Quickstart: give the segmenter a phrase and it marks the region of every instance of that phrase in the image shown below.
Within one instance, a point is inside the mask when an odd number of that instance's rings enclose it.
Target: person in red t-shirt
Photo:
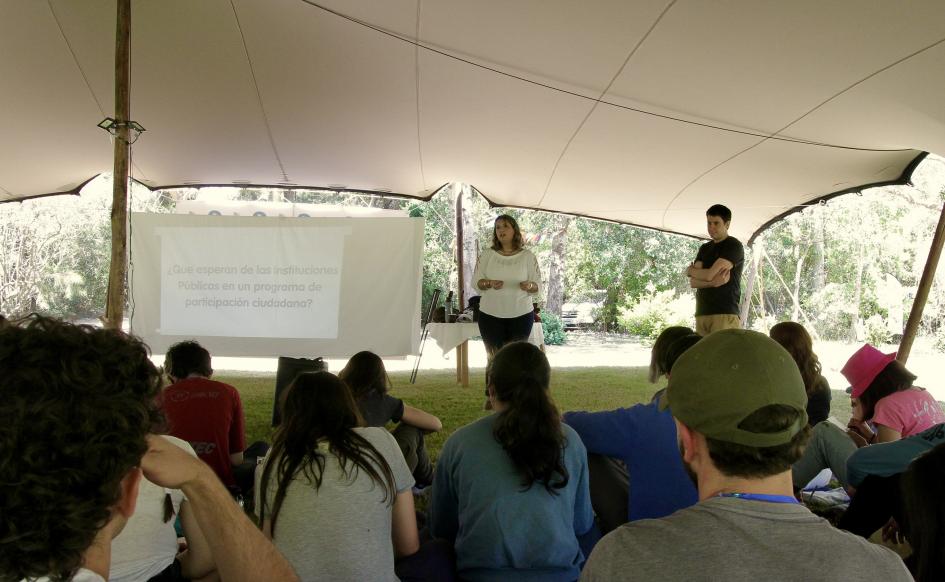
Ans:
[[[233,386],[210,379],[212,373],[210,353],[196,341],[184,341],[171,346],[165,357],[165,369],[173,383],[164,390],[161,397],[162,405],[168,424],[168,434],[190,442],[199,458],[209,465],[231,491],[242,489],[248,491],[249,487],[240,487],[234,469],[244,463],[245,438],[243,409],[239,393]]]

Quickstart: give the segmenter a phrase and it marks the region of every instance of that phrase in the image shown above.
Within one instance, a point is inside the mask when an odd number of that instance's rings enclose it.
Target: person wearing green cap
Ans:
[[[807,396],[799,370],[790,354],[766,335],[746,330],[727,329],[711,334],[685,352],[675,363],[660,406],[670,411],[676,425],[682,458],[697,486],[700,503],[661,519],[636,521],[617,528],[598,543],[582,574],[581,581],[716,579],[740,580],[770,579],[825,580],[855,579],[912,580],[901,559],[892,551],[835,528],[798,503],[792,493],[791,465],[799,458],[810,435],[806,410]]]

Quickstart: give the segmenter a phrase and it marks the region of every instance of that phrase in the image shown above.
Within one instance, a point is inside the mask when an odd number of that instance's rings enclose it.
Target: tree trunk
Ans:
[[[547,279],[547,290],[545,301],[544,311],[560,316],[564,293],[565,259],[567,244],[567,232],[573,217],[567,216],[559,216],[551,243],[551,258],[549,271]]]
[[[480,253],[479,242],[479,230],[474,222],[472,213],[474,191],[469,185],[463,184],[462,189],[458,195],[462,197],[462,213],[461,218],[463,241],[462,240],[463,258],[462,262],[463,268],[463,297],[464,304],[460,306],[461,309],[465,308],[470,297],[482,294],[476,287],[476,283],[473,279],[476,265]]]
[[[792,321],[798,321],[801,309],[799,300],[800,292],[801,276],[803,268],[806,252],[800,252],[800,248],[795,244],[795,258],[796,256],[795,270],[793,284],[793,293],[792,298],[793,302],[792,317]]]
[[[761,250],[763,243],[760,236],[751,247],[751,261],[747,275],[747,279],[746,286],[742,294],[740,308],[740,321],[742,328],[747,328],[751,302],[753,292],[760,266]]]
[[[864,267],[864,245],[861,240],[857,245],[856,266],[856,274],[854,284],[851,331],[853,341],[857,341],[860,316],[860,306],[862,291],[862,282]]]
[[[812,231],[813,259],[813,263],[812,267],[813,273],[812,283],[813,287],[812,292],[816,293],[822,291],[826,286],[825,236],[826,234],[822,207],[813,208],[813,226]]]

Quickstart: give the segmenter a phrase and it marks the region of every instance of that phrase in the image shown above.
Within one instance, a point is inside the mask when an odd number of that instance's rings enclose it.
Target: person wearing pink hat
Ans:
[[[916,378],[896,357],[896,353],[886,354],[866,343],[848,359],[841,372],[850,383],[847,392],[851,394],[852,414],[846,433],[828,422],[818,424],[803,456],[793,467],[794,487],[802,488],[824,468],[829,468],[844,486],[849,486],[846,473],[846,461],[857,448],[876,443],[892,442],[921,432],[945,420],[941,405],[923,388],[912,385]]]

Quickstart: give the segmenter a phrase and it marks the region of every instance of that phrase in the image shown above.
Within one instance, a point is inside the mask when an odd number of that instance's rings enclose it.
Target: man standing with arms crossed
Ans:
[[[695,260],[686,270],[690,286],[696,290],[696,330],[699,335],[706,336],[713,332],[725,329],[740,328],[739,308],[740,296],[740,282],[744,259],[744,250],[741,242],[727,233],[731,222],[731,210],[720,204],[715,204],[706,211],[707,230],[711,240],[700,247]]]

